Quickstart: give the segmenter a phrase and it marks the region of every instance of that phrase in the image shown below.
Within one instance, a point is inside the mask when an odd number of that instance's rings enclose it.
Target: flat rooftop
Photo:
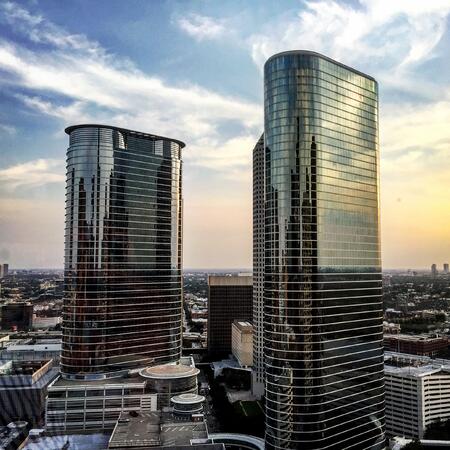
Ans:
[[[442,340],[446,338],[426,335],[419,335],[397,334],[384,334],[384,338],[385,338],[408,341],[416,342],[421,341],[429,341]]]
[[[247,333],[251,333],[253,330],[253,326],[249,321],[239,320],[235,320],[233,323],[233,325],[237,327],[241,332]]]
[[[414,377],[421,377],[435,374],[441,372],[450,373],[450,360],[440,359],[433,359],[429,357],[395,352],[385,352],[384,360],[385,360],[384,370],[386,374],[391,374]]]
[[[70,444],[69,449],[84,450],[103,450],[107,448],[108,442],[109,434],[97,434],[64,434],[49,436],[45,436],[43,435],[31,438],[29,436],[22,450],[27,450],[62,449],[67,442]]]
[[[117,423],[109,442],[109,449],[129,448],[131,447],[140,448],[153,447],[160,448],[166,447],[175,448],[190,448],[191,441],[195,441],[198,444],[209,444],[207,427],[205,421],[193,422],[189,422],[182,420],[177,420],[169,413],[157,412],[122,412]],[[222,449],[223,447],[213,447],[209,446],[205,448],[215,448]]]
[[[143,369],[140,373],[141,376],[145,378],[156,379],[175,379],[188,377],[195,376],[199,374],[199,369],[181,364],[164,364],[162,365],[154,366]]]
[[[236,275],[230,276],[208,275],[208,285],[211,286],[253,286],[253,276],[243,275],[244,276]]]

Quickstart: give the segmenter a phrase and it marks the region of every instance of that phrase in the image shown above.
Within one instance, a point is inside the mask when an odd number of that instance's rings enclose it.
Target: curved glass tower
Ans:
[[[185,144],[176,140],[139,132],[104,125],[79,125],[65,129],[70,136],[70,145],[67,152],[66,217],[65,242],[65,298],[63,314],[63,342],[60,371],[65,378],[90,380],[119,376],[130,369],[179,360],[181,351],[182,287],[182,218],[181,177],[181,150]]]
[[[378,197],[378,90],[376,81],[370,77],[316,53],[304,51],[293,51],[274,55],[265,64],[265,250],[264,279],[264,351],[266,374],[266,449],[327,449],[384,449],[384,379],[383,375],[381,274]]]

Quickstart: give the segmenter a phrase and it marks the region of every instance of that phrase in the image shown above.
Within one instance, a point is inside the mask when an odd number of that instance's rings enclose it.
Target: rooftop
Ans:
[[[45,436],[44,434],[35,436],[36,437],[29,436],[22,450],[62,449],[69,442],[69,450],[103,450],[107,448],[108,442],[109,434],[99,434],[65,434],[49,436]]]
[[[141,138],[152,140],[167,140],[175,142],[179,144],[183,148],[185,147],[185,143],[179,140],[152,134],[128,129],[109,125],[99,124],[81,124],[77,125],[73,125],[66,128],[65,131],[68,135],[69,134],[76,129],[81,128],[87,128],[94,127],[105,128],[122,132],[126,134],[131,134],[137,136]]]
[[[253,326],[249,321],[235,320],[233,323],[234,326],[238,328],[241,332],[247,333],[251,333],[253,330]]]
[[[211,286],[253,286],[253,277],[248,275],[218,276],[220,275],[208,275],[208,285]]]
[[[318,57],[325,60],[337,65],[345,69],[364,77],[369,79],[377,83],[373,77],[344,64],[330,58],[320,53],[312,51],[306,50],[291,50],[289,51],[285,51],[275,54],[268,58],[264,66],[265,66],[272,60],[279,57],[286,56],[302,55],[307,56]]]
[[[158,411],[145,413],[131,412],[122,412],[117,423],[109,442],[109,449],[128,448],[133,447],[137,448],[141,447],[144,448],[148,447],[157,448],[166,446],[172,448],[191,448],[190,445],[194,441],[202,446],[209,444],[207,427],[205,421],[193,422],[189,422],[182,420],[177,420],[169,413],[162,413]],[[220,446],[216,448],[224,448]]]
[[[158,379],[173,379],[189,377],[198,375],[200,371],[196,368],[180,364],[164,364],[162,365],[154,366],[143,369],[140,373],[141,376],[145,378]]]
[[[384,371],[388,374],[407,376],[418,378],[442,372],[450,374],[450,360],[438,359],[433,359],[428,357],[392,352],[385,352],[385,360]]]
[[[183,394],[182,394],[172,397],[171,400],[174,403],[181,404],[185,404],[189,405],[190,404],[201,403],[205,401],[205,397],[197,394],[187,393]]]
[[[443,340],[444,338],[443,337],[435,336],[430,336],[426,334],[417,335],[399,334],[385,334],[383,338],[397,339],[395,340],[413,341],[411,342],[424,341]]]

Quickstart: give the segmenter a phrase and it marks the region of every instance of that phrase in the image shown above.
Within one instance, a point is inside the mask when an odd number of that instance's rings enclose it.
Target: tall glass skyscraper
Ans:
[[[378,174],[379,170],[378,131],[378,87],[374,79],[317,53],[293,50],[275,55],[266,62],[264,70],[265,102],[265,245],[264,284],[264,351],[266,375],[266,449],[327,449],[384,449],[384,380],[383,376],[381,272],[379,226]]]
[[[177,140],[109,126],[97,125],[78,125],[65,129],[70,136],[67,160],[65,254],[65,297],[63,315],[63,339],[61,371],[64,378],[90,380],[119,376],[131,369],[178,360],[181,354],[182,286],[182,238],[181,151],[185,144]]]

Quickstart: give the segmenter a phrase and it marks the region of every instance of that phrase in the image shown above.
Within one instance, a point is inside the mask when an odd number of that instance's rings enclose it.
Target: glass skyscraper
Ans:
[[[182,238],[181,151],[185,144],[177,140],[104,125],[78,125],[65,129],[70,136],[67,160],[65,251],[65,295],[62,326],[63,334],[61,369],[63,378],[89,380],[121,376],[130,369],[179,360],[181,353],[182,287]]]
[[[265,193],[264,342],[266,407],[266,449],[327,449],[384,449],[384,380],[383,376],[381,272],[379,226],[378,176],[379,172],[378,128],[378,87],[374,79],[317,53],[293,50],[275,55],[266,62],[264,70],[265,104]]]

